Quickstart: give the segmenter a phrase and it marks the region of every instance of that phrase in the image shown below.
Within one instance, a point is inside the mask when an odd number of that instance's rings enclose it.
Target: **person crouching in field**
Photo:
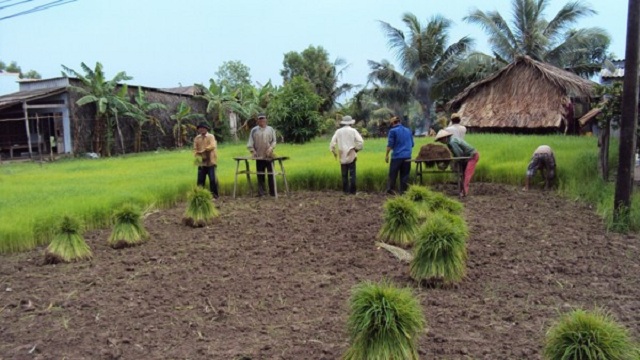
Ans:
[[[340,123],[342,127],[336,131],[331,140],[329,149],[334,155],[334,157],[339,158],[341,165],[343,192],[346,194],[356,194],[356,166],[357,152],[363,149],[363,138],[357,130],[351,127],[356,121],[350,116],[344,116]]]
[[[523,189],[525,191],[529,190],[531,180],[534,176],[537,170],[539,169],[545,181],[545,189],[549,189],[555,176],[555,169],[556,165],[553,150],[548,145],[541,145],[535,150],[529,163],[526,174],[525,185]]]
[[[475,170],[479,158],[479,154],[476,149],[463,140],[453,137],[451,133],[445,130],[440,130],[435,137],[435,141],[447,145],[454,157],[470,157],[466,164],[464,172],[463,188],[460,194],[460,197],[464,197],[468,195],[470,182]]]
[[[197,185],[201,187],[205,186],[206,177],[209,176],[210,191],[215,199],[219,198],[218,187],[216,176],[217,158],[217,143],[214,135],[208,132],[210,129],[208,124],[204,123],[200,123],[197,127],[198,134],[194,140],[194,156],[196,157],[198,166]]]

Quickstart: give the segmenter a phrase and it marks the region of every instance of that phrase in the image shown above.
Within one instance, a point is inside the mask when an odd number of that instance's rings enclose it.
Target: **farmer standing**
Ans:
[[[464,197],[468,194],[470,181],[475,171],[475,168],[479,159],[479,154],[476,149],[463,140],[452,136],[452,134],[446,130],[440,130],[435,137],[435,141],[445,144],[455,157],[471,157],[467,161],[464,170],[463,188],[460,193],[460,197]]]
[[[529,163],[526,174],[525,185],[523,189],[525,191],[529,190],[530,183],[537,170],[539,169],[545,181],[545,189],[549,189],[555,176],[555,170],[556,166],[554,154],[552,148],[547,145],[541,145],[535,150]]]
[[[256,160],[256,165],[258,185],[258,196],[263,196],[265,193],[265,173],[272,174],[268,176],[269,192],[270,196],[275,196],[273,173],[273,163],[271,159],[274,150],[276,146],[276,133],[274,129],[267,125],[267,119],[265,114],[259,114],[257,120],[258,125],[253,128],[250,133],[247,145],[248,150]]]
[[[333,156],[340,159],[341,166],[343,193],[356,195],[356,166],[357,152],[363,149],[363,138],[357,130],[351,127],[356,121],[349,115],[343,117],[340,123],[343,126],[335,132],[331,140],[329,150],[335,155]]]
[[[400,177],[400,194],[404,193],[408,187],[411,163],[406,161],[411,159],[414,143],[412,133],[410,129],[402,125],[399,117],[395,116],[391,118],[391,129],[388,134],[388,140],[385,158],[385,162],[389,164],[389,153],[392,151],[391,161],[389,171],[389,176],[387,186],[387,194],[393,194],[397,191],[395,185],[398,174]]]
[[[214,135],[208,132],[210,129],[209,125],[203,122],[197,126],[198,135],[194,138],[194,155],[198,161],[197,185],[204,188],[207,175],[209,178],[210,191],[215,199],[219,198],[218,187],[216,176],[217,158],[217,143]]]

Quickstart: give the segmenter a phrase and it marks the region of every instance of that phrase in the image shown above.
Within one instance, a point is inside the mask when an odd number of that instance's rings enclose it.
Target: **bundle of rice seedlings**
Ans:
[[[433,192],[422,186],[416,185],[410,185],[404,195],[408,199],[416,204],[416,207],[418,211],[418,220],[424,220],[427,216],[430,211],[429,203],[428,200],[433,196],[432,194]]]
[[[627,330],[615,322],[607,313],[600,309],[590,312],[579,309],[564,315],[548,330],[545,342],[544,355],[545,359],[556,360],[564,359],[625,360],[638,359]]]
[[[396,197],[387,200],[384,206],[383,225],[378,235],[380,241],[401,246],[411,245],[414,240],[414,236],[417,229],[418,213],[416,205],[405,197]]]
[[[426,200],[429,210],[432,211],[444,210],[454,214],[461,214],[464,208],[463,205],[460,201],[452,199],[443,194],[439,192],[429,191],[429,196],[427,200]]]
[[[466,234],[460,228],[455,226],[451,219],[441,212],[434,212],[418,230],[414,250],[414,258],[410,265],[410,276],[417,281],[441,282],[445,284],[457,283],[463,279],[466,273],[466,261],[467,257]]]
[[[54,264],[64,262],[66,263],[78,260],[91,259],[92,255],[91,250],[81,235],[82,227],[78,220],[69,216],[64,216],[61,221],[56,230],[52,240],[45,252],[45,264]]]
[[[149,237],[148,233],[144,227],[141,220],[142,215],[140,210],[130,204],[125,204],[113,214],[114,225],[110,236],[108,242],[111,247],[117,249],[137,245],[145,241]]]
[[[219,214],[212,201],[212,195],[209,190],[199,187],[194,187],[192,191],[188,195],[188,199],[187,206],[183,220],[183,224],[194,227],[201,227],[205,226],[215,217],[219,215]]]
[[[420,334],[424,329],[426,322],[418,300],[414,296],[409,288],[398,288],[387,282],[377,283],[366,282],[354,286],[350,300],[350,312],[348,320],[348,330],[350,338],[350,345],[343,358],[347,360],[418,359],[416,343]]]

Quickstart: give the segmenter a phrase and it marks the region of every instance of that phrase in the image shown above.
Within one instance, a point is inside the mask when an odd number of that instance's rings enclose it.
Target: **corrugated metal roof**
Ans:
[[[26,91],[21,91],[1,96],[0,97],[0,109],[2,109],[22,103],[26,101],[31,101],[59,94],[67,91],[67,87],[58,87],[54,88],[42,89]]]

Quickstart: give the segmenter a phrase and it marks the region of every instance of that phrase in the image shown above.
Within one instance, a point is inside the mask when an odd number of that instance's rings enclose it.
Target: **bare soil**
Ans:
[[[44,248],[0,257],[0,359],[339,359],[348,346],[346,327],[350,289],[360,281],[389,279],[402,286],[411,286],[420,300],[429,326],[419,342],[421,356],[430,359],[540,359],[545,332],[558,315],[577,307],[592,309],[596,306],[604,307],[638,339],[640,324],[640,237],[606,233],[601,220],[589,206],[565,200],[550,192],[535,191],[523,192],[516,187],[474,183],[465,202],[465,215],[470,227],[468,276],[458,287],[449,289],[422,288],[408,277],[408,265],[373,244],[382,222],[382,206],[387,196],[382,194],[360,194],[348,197],[338,192],[297,192],[282,198],[221,198],[218,202],[221,216],[204,228],[190,228],[181,224],[185,205],[151,214],[144,220],[152,240],[138,247],[116,250],[107,247],[108,230],[93,231],[84,235],[94,252],[94,260],[70,264],[44,265]],[[439,189],[455,195],[455,186],[446,184]]]

